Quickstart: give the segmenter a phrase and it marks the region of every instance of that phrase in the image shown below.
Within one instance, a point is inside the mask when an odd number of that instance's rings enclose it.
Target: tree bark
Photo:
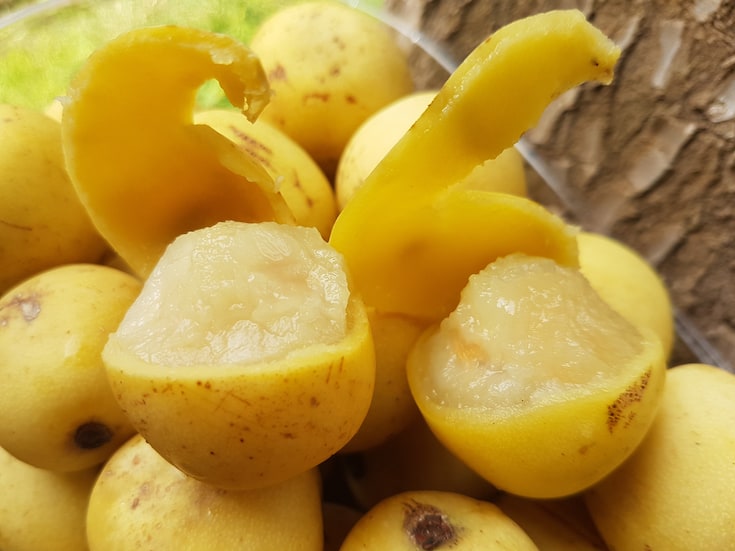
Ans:
[[[495,29],[515,19],[552,8],[577,8],[624,49],[611,86],[585,85],[562,96],[550,106],[539,124],[523,138],[546,162],[551,174],[566,191],[562,200],[554,203],[564,216],[583,227],[618,237],[643,254],[660,272],[668,286],[679,314],[680,334],[672,364],[700,359],[732,370],[735,360],[735,211],[735,3],[724,0],[387,0],[388,9],[435,41],[446,47],[455,60],[460,60]],[[553,198],[536,172],[529,171],[531,193],[545,203]],[[428,85],[436,85],[443,77],[439,70],[425,77]],[[416,56],[417,74],[426,74],[425,61]]]

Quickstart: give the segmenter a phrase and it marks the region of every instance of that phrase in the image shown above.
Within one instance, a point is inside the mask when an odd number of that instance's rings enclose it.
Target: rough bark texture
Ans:
[[[735,244],[735,101],[735,3],[724,0],[387,0],[389,9],[445,47],[455,60],[461,60],[483,39],[500,26],[518,18],[552,8],[577,8],[624,49],[612,87],[586,85],[558,99],[547,111],[540,124],[524,138],[542,156],[567,191],[566,200],[556,204],[568,218],[586,228],[619,237],[652,261],[667,282],[683,324],[690,322],[697,330],[682,329],[672,364],[695,360],[698,333],[715,346],[718,356],[707,356],[707,350],[697,352],[700,358],[730,369],[735,363]],[[543,201],[551,198],[539,177],[530,172],[531,188]],[[443,81],[440,70],[427,79],[430,85]],[[425,61],[416,56],[417,73],[426,71]]]

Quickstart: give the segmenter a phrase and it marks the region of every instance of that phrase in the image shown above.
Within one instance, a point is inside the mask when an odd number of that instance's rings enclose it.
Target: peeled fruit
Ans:
[[[319,0],[299,3],[279,10],[259,26],[250,44],[261,60],[274,94],[262,117],[292,137],[317,161],[329,178],[333,176],[340,156],[349,138],[364,120],[383,106],[412,91],[414,87],[406,54],[398,45],[389,27],[376,18],[341,2]]]
[[[108,246],[95,228],[80,201],[65,169],[61,141],[61,130],[59,122],[33,110],[0,103],[0,294],[36,273],[58,265],[77,262],[98,262]]]
[[[561,497],[582,491],[603,478],[626,459],[640,443],[654,418],[665,379],[665,357],[660,341],[651,331],[639,331],[601,299],[577,269],[561,266],[549,259],[516,254],[497,260],[469,280],[457,309],[422,335],[412,349],[407,365],[410,388],[421,412],[438,438],[457,456],[496,487],[518,495],[541,498]]]
[[[479,165],[517,143],[520,135],[535,124],[553,96],[590,79],[608,83],[621,50],[577,10],[558,10],[531,16],[503,26],[472,51],[446,82],[428,108],[379,163],[337,217],[329,241],[343,255],[354,278],[355,286],[367,305],[382,312],[403,314],[433,322],[442,319],[454,309],[468,277],[499,257],[516,252],[548,257],[564,265],[577,266],[576,233],[563,221],[542,206],[526,198],[503,193],[453,187]]]
[[[731,549],[735,538],[735,384],[735,375],[710,365],[700,364],[686,364],[669,369],[660,409],[648,434],[634,454],[619,468],[584,495],[594,521],[610,549],[665,549],[669,551],[692,551],[716,549]]]
[[[87,551],[85,528],[86,511],[90,493],[97,475],[96,468],[70,473],[60,473],[34,467],[19,460],[0,447],[0,548],[4,551]]]
[[[212,128],[191,123],[197,88],[209,79],[217,79],[229,100],[253,121],[271,98],[267,79],[257,58],[247,47],[227,36],[199,30],[173,26],[138,28],[118,36],[93,53],[75,76],[63,105],[62,130],[64,153],[71,180],[96,227],[122,259],[141,277],[146,277],[166,247],[177,235],[225,220],[293,222],[293,216],[265,168]]]
[[[346,537],[340,551],[366,551],[370,550],[415,551],[447,548],[458,551],[538,551],[537,547],[523,530],[494,504],[452,492],[412,491],[396,494],[378,503],[361,518]]]
[[[103,468],[92,490],[87,515],[87,534],[90,551],[130,551],[142,549],[185,549],[191,551],[246,549],[254,551],[271,551],[279,549],[297,549],[305,551],[322,551],[323,535],[319,477],[316,470],[310,470],[290,479],[263,489],[233,492],[216,488],[188,477],[158,455],[140,435],[136,435],[116,452]]]
[[[308,470],[337,452],[357,431],[368,410],[374,386],[375,366],[373,346],[366,310],[359,298],[352,294],[341,257],[320,236],[315,228],[264,223],[224,222],[179,236],[166,250],[135,301],[105,347],[103,357],[117,399],[135,427],[163,457],[193,477],[223,488],[254,488],[273,484]]]
[[[101,463],[135,431],[118,405],[108,383],[101,355],[108,336],[116,327],[140,291],[141,284],[135,277],[110,267],[87,264],[70,264],[39,273],[13,288],[0,298],[0,377],[4,397],[0,404],[0,445],[19,459],[36,467],[60,471],[82,470]]]
[[[603,299],[636,327],[652,329],[659,337],[668,357],[672,349],[675,335],[673,307],[669,292],[662,278],[651,264],[637,252],[617,239],[600,234],[582,231],[577,236],[580,270]]]
[[[419,418],[406,428],[379,446],[357,453],[350,454],[340,457],[345,479],[351,494],[360,507],[367,510],[384,499],[400,492],[422,490],[449,491],[480,499],[486,499],[495,495],[496,491],[489,483],[468,467],[446,448],[431,431],[423,419]]]
[[[393,102],[375,113],[358,127],[347,144],[340,159],[335,177],[335,191],[339,208],[342,209],[374,168],[416,121],[436,96],[437,90],[431,90],[412,93]],[[509,147],[494,159],[485,162],[474,168],[464,180],[457,185],[467,188],[504,192],[522,196],[527,196],[526,180],[522,156],[514,147]]]
[[[286,134],[264,121],[258,120],[252,123],[239,112],[231,110],[207,110],[196,113],[194,119],[196,123],[209,125],[235,143],[240,148],[263,165],[275,182],[278,189],[294,216],[295,224],[316,227],[324,239],[328,239],[337,211],[336,200],[331,183],[317,164],[303,148]]]

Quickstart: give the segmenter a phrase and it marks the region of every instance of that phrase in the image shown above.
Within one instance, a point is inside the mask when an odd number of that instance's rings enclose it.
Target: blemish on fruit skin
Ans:
[[[4,305],[0,306],[0,312],[7,309],[17,309],[25,322],[30,323],[36,319],[37,319],[41,312],[41,306],[40,295],[37,293],[33,293],[29,295],[15,295]],[[3,315],[4,326],[6,323],[6,319]]]
[[[313,93],[305,94],[303,97],[303,103],[306,104],[310,102],[310,100],[315,100],[323,102],[328,102],[330,98],[330,94],[326,93],[319,93],[315,92]]]
[[[74,444],[79,448],[85,450],[91,450],[96,449],[108,443],[113,438],[114,432],[106,425],[96,421],[91,421],[78,426],[73,437]]]
[[[458,537],[457,530],[442,511],[433,505],[422,503],[413,500],[404,504],[404,517],[403,528],[412,544],[418,549],[425,551],[429,551],[441,548],[448,548],[457,543]]]
[[[627,411],[632,405],[641,401],[650,379],[651,373],[650,368],[634,383],[629,386],[613,403],[608,406],[607,413],[607,426],[610,433],[624,420],[624,426],[630,425],[635,416],[635,412]]]
[[[268,79],[271,81],[287,81],[287,74],[285,69],[283,65],[277,64],[268,74]]]

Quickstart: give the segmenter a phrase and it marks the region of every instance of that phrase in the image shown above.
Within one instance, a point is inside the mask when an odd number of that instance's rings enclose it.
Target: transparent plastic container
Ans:
[[[259,21],[269,14],[294,0],[254,0],[246,2],[230,0],[212,0],[205,2],[189,0],[48,0],[39,2],[21,2],[19,6],[0,13],[0,102],[22,105],[43,109],[52,108],[55,98],[63,94],[72,75],[95,48],[126,30],[143,25],[176,24],[192,26],[227,33],[247,43]],[[436,87],[440,85],[458,63],[440,45],[433,42],[395,16],[379,8],[380,1],[352,0],[345,2],[380,18],[396,30],[397,37],[410,51],[418,87]],[[733,367],[690,320],[676,311],[677,345],[678,360],[712,364],[733,372]],[[517,146],[525,158],[529,168],[537,173],[546,186],[542,202],[555,202],[571,213],[584,206],[584,199],[574,195],[555,175],[544,158],[536,152],[528,141],[521,139]],[[218,105],[223,99],[218,89],[206,87],[199,93],[202,107]]]

